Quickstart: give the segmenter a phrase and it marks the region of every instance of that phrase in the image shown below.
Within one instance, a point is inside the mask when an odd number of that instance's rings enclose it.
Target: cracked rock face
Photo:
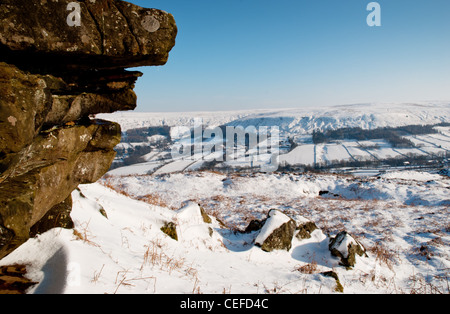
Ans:
[[[5,50],[1,53],[14,52],[8,57],[15,59],[30,51],[34,52],[34,60],[29,60],[36,66],[38,60],[50,58],[60,66],[78,68],[82,67],[91,68],[92,61],[96,61],[96,68],[119,68],[128,67],[162,65],[167,63],[169,52],[175,44],[175,39],[177,31],[175,21],[172,15],[156,9],[145,9],[123,1],[111,0],[96,0],[80,1],[58,0],[2,0],[0,7],[0,44]],[[68,26],[69,15],[79,12],[79,18],[80,26]],[[79,11],[67,7],[72,3],[78,4]]]
[[[0,5],[0,260],[30,237],[45,231],[52,226],[70,227],[71,192],[80,184],[94,183],[108,170],[115,156],[114,148],[120,141],[121,130],[118,124],[89,118],[93,114],[135,109],[136,105],[136,96],[133,90],[136,80],[143,74],[135,71],[126,71],[127,67],[164,65],[167,61],[169,53],[174,46],[177,29],[173,16],[165,12],[154,9],[145,9],[123,1],[113,0],[1,0]]]

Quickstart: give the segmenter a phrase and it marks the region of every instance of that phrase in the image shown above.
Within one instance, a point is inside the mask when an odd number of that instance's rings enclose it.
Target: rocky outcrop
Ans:
[[[175,223],[173,222],[165,222],[165,224],[160,229],[161,231],[173,239],[177,241],[178,241],[178,236],[176,228],[177,227]]]
[[[255,244],[260,247],[265,251],[269,252],[275,250],[290,250],[292,246],[293,235],[299,240],[307,239],[311,238],[311,233],[318,228],[314,222],[300,216],[297,217],[296,221],[278,210],[273,209],[268,212],[267,218],[260,220],[252,220],[247,227],[244,232],[247,233],[259,231],[259,233],[255,240]]]
[[[97,181],[109,168],[115,156],[114,148],[120,141],[121,133],[120,126],[115,123],[92,119],[93,114],[135,109],[136,105],[136,96],[133,90],[135,82],[143,74],[136,71],[126,71],[128,67],[164,65],[167,61],[169,53],[175,43],[177,28],[172,15],[156,9],[145,9],[123,1],[111,0],[70,1],[66,0],[2,0],[0,4],[0,260],[31,236],[57,226],[70,227],[71,192],[79,185]]]
[[[300,242],[313,238],[321,234],[325,237],[321,231],[314,222],[301,216],[297,216],[295,220],[278,210],[272,209],[268,213],[267,218],[260,220],[252,220],[243,233],[256,233],[255,245],[259,247],[264,251],[269,252],[276,250],[291,250],[293,239]],[[356,256],[364,257],[368,257],[365,247],[351,235],[345,231],[341,231],[334,237],[328,239],[328,248],[332,256],[339,258],[339,264],[347,268],[354,267],[357,261]],[[321,233],[313,234],[316,230]]]
[[[336,286],[334,290],[336,292],[344,293],[344,289],[341,283],[337,273],[334,271],[328,271],[321,273],[321,274],[326,277],[330,277],[336,280]]]
[[[363,256],[367,257],[366,250],[362,244],[358,242],[355,238],[345,231],[341,231],[343,232],[338,233],[334,238],[330,239],[329,245],[329,249],[332,255],[337,256],[340,260],[340,264],[346,267],[351,267],[355,266],[356,260],[356,255]]]
[[[142,8],[124,1],[114,0],[77,0],[2,0],[0,10],[1,23],[0,28],[0,40],[2,52],[11,52],[7,56],[9,60],[19,60],[30,67],[52,72],[60,71],[64,68],[78,69],[83,68],[87,70],[96,69],[120,69],[126,67],[161,65],[167,63],[169,52],[174,45],[177,30],[173,16],[161,10]],[[22,56],[28,56],[31,51],[34,58],[23,60]]]
[[[196,250],[204,250],[217,252],[227,250],[223,243],[223,237],[216,229],[220,229],[221,223],[215,217],[209,216],[206,212],[198,203],[192,201],[188,201],[183,203],[181,208],[172,212],[173,215],[165,215],[162,218],[160,230],[166,235],[176,241]]]
[[[274,250],[285,250],[289,251],[292,246],[292,240],[296,229],[296,225],[295,221],[280,211],[273,209],[269,211],[266,219],[262,225],[262,227],[258,235],[255,240],[255,245],[260,246],[263,251],[270,252]]]
[[[305,217],[299,217],[301,218],[297,221],[297,225],[296,232],[297,230],[296,238],[300,240],[307,239],[311,238],[311,233],[316,230],[318,229],[315,223],[314,222],[304,218]]]

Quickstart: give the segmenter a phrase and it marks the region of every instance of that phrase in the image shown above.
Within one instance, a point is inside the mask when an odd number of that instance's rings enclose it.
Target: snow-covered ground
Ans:
[[[345,293],[449,293],[450,247],[450,226],[449,222],[450,186],[449,170],[419,171],[404,167],[385,169],[352,169],[355,175],[278,172],[223,173],[211,171],[198,171],[199,167],[222,152],[211,153],[207,158],[170,158],[170,150],[153,150],[143,155],[141,163],[112,170],[97,183],[82,186],[72,194],[74,230],[55,229],[31,239],[0,262],[0,266],[19,263],[27,265],[28,277],[39,284],[30,289],[28,293],[177,293],[236,293],[253,294],[276,293],[336,293],[337,280],[323,274],[334,270]],[[383,139],[367,141],[346,140],[314,145],[311,132],[350,127],[369,129],[419,124],[434,124],[450,121],[450,103],[423,103],[418,104],[376,104],[315,108],[209,113],[144,113],[130,112],[101,115],[96,117],[119,122],[124,131],[138,127],[171,126],[171,135],[180,135],[200,117],[204,126],[278,126],[284,139],[289,136],[298,146],[281,154],[278,159],[281,165],[332,163],[336,160],[359,161],[414,155],[443,155],[450,150],[450,127],[439,127],[437,134],[404,136],[417,146],[409,148],[395,148]],[[264,251],[254,243],[268,236],[268,229],[242,233],[252,220],[266,218],[270,209],[276,209],[299,224],[307,220],[315,223],[319,229],[312,232],[311,238],[300,240],[294,236],[290,250]],[[345,230],[367,249],[367,257],[358,257],[355,267],[349,269],[339,264],[338,258],[332,256],[328,247],[331,238]],[[252,158],[238,147],[239,158],[223,162],[232,166],[261,165],[270,161],[270,154]],[[162,231],[176,225],[177,241]],[[280,219],[265,226],[278,226],[289,219],[284,216],[274,215]],[[200,205],[212,219],[207,223],[201,214]],[[121,143],[123,148],[141,143]]]
[[[223,174],[208,172],[182,173],[159,176],[107,176],[97,184],[80,186],[80,190],[73,193],[74,205],[72,215],[75,225],[73,230],[54,229],[27,242],[2,261],[1,265],[20,263],[28,265],[28,276],[40,284],[30,289],[30,293],[249,293],[336,293],[336,280],[321,273],[332,270],[338,275],[345,293],[448,293],[450,261],[449,199],[450,178],[435,173],[409,172],[390,172],[378,179],[374,178],[333,175],[267,174]],[[252,219],[264,219],[270,209],[277,209],[299,222],[308,219],[314,221],[320,230],[313,231],[311,238],[301,241],[294,237],[291,250],[266,252],[253,244],[260,232],[241,233]],[[368,257],[358,257],[355,268],[345,269],[328,249],[329,239],[343,230],[349,231],[367,250]],[[161,229],[168,221],[177,224],[178,242],[164,233]],[[210,224],[202,220],[197,203],[213,218]],[[106,211],[107,218],[101,214],[100,209]]]

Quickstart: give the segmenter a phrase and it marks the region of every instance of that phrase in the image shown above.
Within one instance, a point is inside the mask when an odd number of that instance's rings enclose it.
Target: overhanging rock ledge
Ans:
[[[0,259],[7,255],[33,235],[44,232],[51,227],[70,227],[71,192],[80,184],[93,183],[107,172],[115,156],[114,147],[120,142],[121,132],[119,125],[111,122],[91,119],[92,114],[135,109],[137,99],[133,90],[135,82],[143,74],[136,71],[126,71],[131,67],[164,65],[175,42],[177,27],[173,15],[157,9],[146,9],[124,1],[112,0],[0,0]],[[60,219],[62,215],[69,219]]]

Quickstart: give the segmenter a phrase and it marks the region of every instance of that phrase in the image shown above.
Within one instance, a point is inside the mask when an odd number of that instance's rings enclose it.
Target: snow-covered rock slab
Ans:
[[[356,254],[360,256],[367,256],[365,248],[356,240],[349,234],[345,231],[341,231],[343,232],[338,233],[335,238],[332,238],[329,244],[329,248],[331,252],[334,256],[339,257],[342,265],[347,267],[351,267],[355,266],[356,260]]]
[[[293,238],[296,227],[295,222],[289,217],[281,212],[277,210],[270,210],[267,218],[263,226],[255,240],[255,244],[261,247],[265,251],[269,252],[275,250],[287,250],[289,251],[292,245],[291,243]]]
[[[225,251],[226,249],[221,240],[221,236],[214,230],[219,226],[217,222],[212,220],[200,206],[193,202],[188,202],[185,206],[178,210],[175,216],[176,227],[178,238],[181,242],[198,249],[203,249]]]

